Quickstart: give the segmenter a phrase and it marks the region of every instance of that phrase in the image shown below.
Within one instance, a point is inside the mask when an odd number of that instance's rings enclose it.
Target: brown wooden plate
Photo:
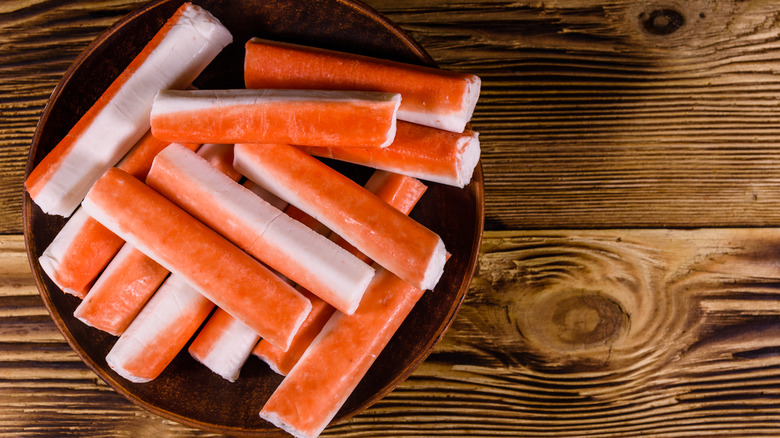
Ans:
[[[105,357],[117,338],[84,325],[72,316],[79,300],[59,290],[40,268],[38,258],[65,223],[65,218],[45,215],[26,193],[23,204],[24,232],[28,255],[40,294],[52,317],[68,342],[90,368],[118,392],[149,411],[184,424],[207,430],[238,435],[277,435],[279,431],[259,417],[257,413],[282,379],[257,358],[251,356],[235,383],[227,382],[192,359],[184,350],[157,380],[144,384],[132,384],[114,373],[106,364]],[[478,165],[472,183],[463,190],[430,182],[428,191],[411,215],[441,236],[452,255],[437,289],[426,293],[333,421],[345,420],[374,403],[402,382],[428,355],[450,325],[467,291],[476,266],[484,219],[482,172]],[[426,65],[435,65],[423,49],[402,31],[369,7],[352,0],[324,0],[312,2],[293,0],[204,0],[195,2],[215,15],[233,34],[235,42],[227,47],[194,84],[200,88],[243,88],[243,45],[253,36],[316,46]],[[181,0],[161,0],[150,3],[125,17],[98,37],[76,60],[55,89],[43,113],[34,136],[27,165],[27,174],[59,141],[181,4]],[[357,181],[367,178],[371,171],[357,166],[331,163]]]

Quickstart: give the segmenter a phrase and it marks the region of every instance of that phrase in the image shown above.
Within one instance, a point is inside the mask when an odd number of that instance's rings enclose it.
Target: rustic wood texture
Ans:
[[[780,229],[639,230],[488,232],[483,241],[480,267],[470,292],[453,325],[425,363],[403,384],[367,411],[326,431],[325,436],[652,436],[703,436],[716,431],[721,436],[780,435],[780,267],[774,258],[780,248]],[[48,317],[33,282],[20,236],[3,236],[0,241],[0,436],[211,436],[142,411],[108,388],[72,352]]]
[[[415,0],[411,1],[372,0],[368,2],[414,37],[442,67],[476,73],[484,79],[483,92],[472,126],[482,134],[487,199],[486,211],[487,229],[644,227],[763,226],[780,224],[780,182],[773,176],[780,144],[775,126],[780,118],[780,108],[777,104],[780,21],[776,20],[780,8],[772,1],[581,1],[540,2]],[[24,163],[36,121],[52,89],[73,59],[97,34],[143,1],[118,0],[71,2],[13,0],[0,5],[0,80],[2,129],[0,233],[21,233],[21,189]],[[672,32],[663,25],[679,16],[683,23]],[[656,14],[666,10],[671,17]]]
[[[775,176],[780,154],[778,91],[780,87],[780,3],[768,0],[674,0],[536,1],[366,0],[416,39],[440,66],[481,75],[484,90],[472,124],[481,134],[486,197],[486,228],[478,274],[452,327],[425,363],[401,386],[359,416],[327,430],[325,436],[780,436],[780,263],[780,180]],[[111,390],[78,359],[51,322],[32,280],[21,235],[21,190],[29,143],[49,94],[72,61],[102,30],[145,1],[137,0],[11,0],[0,3],[0,344],[0,436],[171,436],[214,436],[146,413]]]

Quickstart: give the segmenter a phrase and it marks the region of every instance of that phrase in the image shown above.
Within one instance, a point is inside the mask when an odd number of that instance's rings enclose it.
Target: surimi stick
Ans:
[[[197,360],[227,380],[235,381],[251,350],[277,373],[286,375],[336,309],[303,288],[297,289],[312,302],[312,309],[287,350],[277,349],[265,340],[258,341],[258,336],[247,330],[245,326],[218,309],[201,330],[189,347],[190,354]],[[407,215],[425,191],[426,186],[413,178],[377,170],[369,179],[365,186],[379,197]],[[323,228],[317,221],[290,205],[290,208],[296,216],[314,228]],[[370,261],[356,250],[350,246],[351,251],[366,262]],[[335,234],[331,233],[332,238],[338,238]],[[349,245],[342,240],[338,243]]]
[[[318,220],[376,262],[417,287],[432,290],[442,275],[447,253],[440,237],[414,220],[393,208],[353,181],[313,157],[294,147],[286,145],[257,145],[237,144],[234,149],[234,168],[244,175]]]
[[[276,372],[283,375],[287,375],[331,316],[335,309],[315,297],[311,299],[313,308],[311,312],[295,337],[290,347],[285,351],[275,347],[262,339],[253,350],[253,353],[263,360]],[[413,178],[384,171],[376,171],[365,185],[367,189],[401,212],[408,215],[427,188],[424,184]],[[342,239],[334,234],[334,241],[348,248],[365,261],[370,261],[365,255],[359,254],[357,250],[350,246]]]
[[[308,300],[258,262],[203,224],[179,208],[139,180],[116,168],[110,168],[93,186],[82,204],[87,213],[173,273],[181,276],[211,301],[245,323],[263,337],[281,348],[286,348],[311,309],[311,305]]]
[[[60,289],[79,298],[84,298],[100,273],[109,263],[125,242],[102,225],[90,217],[81,209],[77,210],[39,258],[39,263],[44,271]],[[155,156],[170,143],[157,140],[148,131],[122,159],[116,166],[140,179],[145,178]],[[186,147],[196,151],[199,145],[187,143]]]
[[[358,310],[352,315],[345,315],[339,312],[334,313],[320,333],[265,404],[260,412],[261,417],[297,437],[316,437],[322,432],[344,403],[419,299],[423,295],[423,290],[415,288],[380,266]]]
[[[130,244],[125,244],[111,261],[74,312],[74,316],[86,324],[117,336],[121,335],[170,272]],[[205,144],[196,152],[219,171],[236,180],[242,177],[232,168],[233,152],[233,145],[225,145]],[[147,174],[153,158],[148,159],[149,165],[140,176]]]
[[[214,307],[213,303],[206,298],[182,278],[175,274],[168,277],[160,288],[113,346],[106,358],[108,365],[123,378],[135,383],[143,383],[153,380],[167,367],[206,318]]]
[[[349,315],[357,306],[374,272],[372,268],[316,232],[288,216],[215,169],[194,153],[179,145],[172,144],[157,156],[147,179],[147,184],[256,258]]]
[[[25,186],[31,197],[45,213],[69,217],[84,197],[94,181],[107,169],[115,164],[150,128],[149,118],[154,97],[158,90],[165,88],[183,88],[190,84],[224,47],[232,41],[229,31],[208,11],[189,3],[184,3],[70,131],[32,171],[25,181]]]
[[[245,44],[245,87],[252,88],[333,89],[378,91],[399,93],[403,96],[398,113],[398,119],[455,132],[462,132],[466,124],[471,118],[480,92],[481,80],[477,76],[438,69],[407,64],[363,56],[286,43],[253,38]]]
[[[169,274],[168,270],[136,249],[131,245],[125,244],[100,275],[94,285],[74,312],[74,316],[86,324],[116,336],[120,336],[130,324],[144,305]]]
[[[151,127],[153,135],[161,139],[174,142],[239,143],[285,143],[310,146],[371,147],[384,147],[392,143],[396,128],[396,113],[400,100],[400,95],[391,93],[321,90],[237,90],[161,90],[155,98],[151,114]]]
[[[395,139],[392,144],[386,148],[346,148],[302,147],[300,148],[313,155],[340,160],[415,177],[423,180],[436,182],[462,188],[470,182],[475,168],[480,158],[480,146],[477,133],[467,129],[460,133],[455,133],[406,122],[398,121]]]

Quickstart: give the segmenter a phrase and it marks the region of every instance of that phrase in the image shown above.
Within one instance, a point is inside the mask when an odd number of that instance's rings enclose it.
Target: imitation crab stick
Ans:
[[[396,113],[400,100],[399,94],[355,91],[309,90],[235,90],[161,90],[155,99],[151,114],[151,128],[154,136],[172,142],[245,143],[284,143],[312,146],[337,146],[384,147],[390,144],[394,138],[396,126]]]
[[[253,350],[253,353],[264,361],[276,372],[283,375],[288,374],[334,312],[334,309],[316,298],[311,298],[312,304],[312,310],[294,338],[290,347],[285,351],[275,347],[262,339]],[[376,171],[365,185],[370,191],[404,214],[409,214],[414,206],[423,194],[427,187],[419,181],[410,177],[383,171]],[[337,243],[348,245],[345,241],[334,234]],[[368,262],[368,258],[363,255],[358,255]]]
[[[114,345],[106,357],[107,363],[114,371],[131,382],[144,383],[157,378],[182,349],[213,309],[214,305],[180,276],[173,274],[168,277],[163,284]]]
[[[334,313],[320,333],[268,400],[259,413],[262,418],[298,437],[317,437],[339,410],[424,292],[410,285],[383,268],[378,268],[377,273],[368,289],[361,305],[353,315],[345,315],[339,312]]]
[[[263,360],[277,373],[286,374],[305,350],[335,310],[332,306],[299,286],[299,291],[311,300],[312,306],[311,311],[286,351],[273,346],[265,340],[261,340],[243,324],[228,315],[220,309],[216,310],[190,345],[189,352],[194,358],[225,379],[233,381],[238,377],[240,370],[251,351]],[[396,208],[407,214],[426,190],[426,186],[413,178],[382,171],[376,171],[364,186]],[[324,231],[322,225],[299,210],[290,205],[291,213],[306,222],[308,226]],[[357,255],[365,261],[370,261],[362,255]],[[355,248],[350,249],[356,253]]]
[[[311,308],[310,302],[272,272],[221,236],[140,181],[116,168],[110,168],[91,188],[83,203],[83,208],[95,219],[173,273],[181,276],[211,301],[248,325],[260,335],[281,348],[287,348],[293,336],[307,316]]]
[[[169,274],[168,270],[136,249],[131,245],[125,244],[101,274],[84,299],[74,311],[74,316],[86,324],[116,336],[122,334],[154,292]]]
[[[100,273],[109,263],[125,242],[78,208],[55,238],[49,245],[39,259],[40,266],[60,289],[83,299]],[[140,179],[145,178],[155,155],[170,143],[157,140],[148,131],[116,166]],[[193,150],[199,148],[197,144],[184,145]]]
[[[253,38],[245,44],[245,84],[247,88],[336,89],[378,91],[399,93],[403,96],[398,113],[398,119],[456,132],[462,132],[466,124],[471,119],[480,91],[481,81],[478,76],[384,60],[351,54],[292,44]]]
[[[125,244],[119,252],[111,261],[74,312],[74,316],[86,324],[117,336],[121,335],[170,272],[130,244]],[[238,180],[241,176],[232,167],[233,154],[231,145],[205,144],[196,152],[214,167],[234,180]],[[150,167],[153,159],[148,159]],[[143,174],[148,173],[149,166]]]
[[[26,190],[45,213],[68,216],[75,210],[93,183],[105,170],[114,165],[150,128],[149,118],[155,94],[162,88],[183,88],[189,85],[223,48],[233,40],[229,31],[209,12],[197,6],[187,3],[182,5],[70,131],[32,171],[25,182]]]
[[[417,287],[424,289],[433,289],[443,272],[447,253],[443,242],[437,234],[392,207],[361,186],[315,158],[292,146],[284,145],[258,145],[236,144],[234,150],[234,167],[242,174],[318,220],[376,262]]]
[[[373,268],[358,259],[323,236],[285,214],[215,169],[191,151],[177,144],[172,144],[158,155],[147,178],[147,184],[253,256],[349,315],[357,308],[363,293],[374,274]]]
[[[330,158],[394,172],[426,180],[462,188],[470,182],[475,168],[480,158],[480,146],[477,133],[466,129],[461,133],[455,133],[406,122],[398,122],[396,135],[393,143],[388,148],[346,148],[302,147],[306,152],[317,156]]]

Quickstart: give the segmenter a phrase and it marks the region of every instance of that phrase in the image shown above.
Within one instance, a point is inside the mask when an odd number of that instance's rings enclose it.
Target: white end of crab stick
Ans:
[[[345,148],[299,147],[307,152],[316,156],[325,157],[393,172],[425,180],[462,188],[470,182],[481,155],[478,133],[470,130],[465,130],[461,133],[455,133],[406,122],[399,121],[394,142],[388,148]]]
[[[179,276],[170,275],[114,345],[106,358],[108,365],[123,378],[135,383],[146,383],[159,376],[186,344],[192,335],[208,316],[214,306],[211,302]]]
[[[118,161],[150,128],[149,118],[155,94],[162,88],[183,88],[189,85],[223,48],[233,40],[229,31],[207,11],[187,2],[180,7],[161,29],[70,131],[32,171],[25,182],[26,188],[33,200],[45,213],[68,216],[75,210],[95,180]]]
[[[233,382],[238,378],[241,368],[251,353],[259,338],[253,330],[221,309],[216,309],[212,315],[190,345],[188,350],[191,356],[228,381]]]
[[[317,337],[264,405],[260,413],[261,417],[297,437],[315,438],[322,432],[344,403],[424,292],[410,285],[380,266],[357,312],[350,316],[335,312]]]
[[[151,129],[155,137],[172,142],[245,143],[281,143],[314,146],[367,147],[385,147],[392,143],[396,129],[396,115],[401,99],[399,94],[372,92],[320,90],[258,90],[237,89],[233,90],[160,90],[155,99],[151,114]]]
[[[111,168],[92,186],[82,205],[88,214],[174,274],[180,275],[211,301],[248,325],[260,335],[281,348],[286,348],[310,311],[311,303],[296,290],[250,256],[139,180],[116,168]]]
[[[294,205],[321,222],[373,260],[421,289],[433,289],[443,273],[447,253],[443,242],[438,235],[392,207],[361,186],[315,158],[294,147],[286,145],[255,145],[237,144],[234,149],[234,168],[247,177]]]
[[[245,44],[245,84],[247,88],[332,89],[378,91],[400,93],[402,100],[398,113],[398,119],[455,132],[462,132],[466,124],[471,118],[480,93],[481,81],[478,76],[449,71],[299,45],[253,38]]]
[[[374,269],[321,235],[277,209],[244,187],[222,174],[193,152],[177,144],[172,144],[157,156],[147,179],[147,184],[215,230],[256,258],[349,315],[356,309],[365,290],[374,274]]]

